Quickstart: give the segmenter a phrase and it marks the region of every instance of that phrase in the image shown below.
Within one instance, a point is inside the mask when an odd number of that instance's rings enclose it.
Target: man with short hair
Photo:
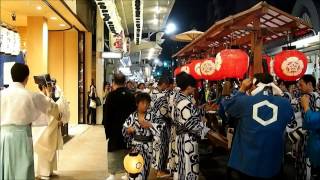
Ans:
[[[199,159],[200,161],[199,154],[198,140],[203,139],[209,133],[210,129],[206,127],[204,123],[201,119],[201,112],[205,109],[200,109],[192,102],[190,97],[196,89],[196,80],[190,75],[184,72],[182,72],[176,76],[177,86],[182,89],[178,92],[177,92],[174,100],[173,111],[173,118],[174,124],[176,128],[176,135],[175,152],[178,153],[174,156],[176,165],[176,170],[174,173],[174,180],[195,180],[199,179]]]
[[[287,124],[293,120],[294,116],[293,110],[288,100],[282,97],[283,93],[273,82],[272,76],[268,74],[264,74],[260,73],[255,75],[253,81],[251,79],[247,79],[242,82],[239,92],[234,96],[224,103],[224,107],[230,120],[233,119],[239,120],[234,137],[228,166],[237,171],[243,180],[260,179],[281,179],[281,172],[284,153],[284,133]],[[252,95],[247,95],[248,92]]]
[[[12,180],[16,179],[23,180],[30,180],[35,179],[34,169],[33,148],[32,138],[31,123],[39,118],[43,114],[49,114],[56,118],[59,116],[58,106],[48,97],[44,96],[41,94],[28,91],[25,87],[28,81],[29,75],[29,69],[27,65],[19,63],[15,63],[11,69],[11,76],[13,81],[8,88],[3,90],[0,92],[1,102],[1,111],[0,115],[1,129],[1,141],[0,148],[1,146],[0,157],[0,180]]]
[[[295,161],[296,169],[296,178],[300,180],[305,180],[310,179],[311,175],[311,167],[307,164],[310,164],[307,156],[306,155],[308,133],[303,125],[304,117],[304,112],[302,107],[298,104],[295,122],[295,126],[293,131],[289,133],[289,137],[293,145],[293,151],[296,157],[296,163]],[[311,75],[304,75],[298,82],[298,87],[300,91],[302,96],[305,95],[309,96],[310,101],[309,102],[309,106],[311,110],[316,112],[320,110],[320,97],[316,90],[316,82],[315,78]],[[300,97],[299,100],[300,102]]]
[[[113,85],[112,83],[113,90],[109,94],[106,99],[104,107],[103,125],[104,125],[107,142],[108,152],[108,164],[109,176],[106,180],[111,180],[115,179],[115,174],[118,173],[124,172],[123,167],[123,159],[126,154],[126,145],[122,135],[122,127],[125,121],[131,113],[135,111],[136,107],[134,95],[125,87],[125,82],[126,78],[122,73],[114,74]],[[122,178],[124,179],[127,177],[123,176]]]

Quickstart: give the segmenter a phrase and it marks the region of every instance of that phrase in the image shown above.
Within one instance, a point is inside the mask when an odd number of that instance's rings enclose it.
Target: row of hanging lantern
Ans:
[[[179,68],[175,68],[174,74],[175,76],[181,72],[185,72],[191,75],[198,80],[202,79],[211,80],[221,80],[227,78],[237,78],[242,79],[248,70],[249,64],[249,57],[246,52],[239,49],[225,49],[218,53],[215,58],[211,57],[203,59],[191,60],[191,63],[185,65]],[[308,60],[306,56],[301,52],[297,50],[284,50],[278,54],[273,58],[263,54],[263,59],[266,59],[267,64],[269,73],[273,73],[281,79],[288,81],[294,81],[300,78],[305,74],[307,67]]]
[[[203,60],[193,60],[188,64],[176,69],[174,74],[176,75],[183,71],[187,73],[192,75],[197,80],[201,79],[212,80],[220,80],[226,78],[242,78],[247,71],[249,64],[249,57],[246,52],[239,49],[225,49],[218,53],[214,59],[214,57],[210,57]]]

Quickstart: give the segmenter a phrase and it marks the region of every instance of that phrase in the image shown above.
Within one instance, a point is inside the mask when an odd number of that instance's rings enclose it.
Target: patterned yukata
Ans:
[[[300,98],[297,98],[297,97],[292,99],[291,106],[292,104],[294,111],[295,109],[295,121],[292,123],[287,127],[287,131],[289,134],[289,139],[291,140],[292,144],[292,153],[295,158],[296,180],[310,180],[311,178],[311,164],[308,157],[307,156],[307,151],[306,146],[307,148],[308,133],[303,127],[303,116],[304,114],[302,108],[300,104]],[[310,102],[309,106],[312,111],[319,111],[320,109],[320,97],[318,93],[316,92],[312,92],[308,94],[310,97]]]
[[[145,114],[145,120],[151,122],[152,126],[151,128],[147,129],[141,127],[138,120],[138,114],[139,113],[135,112],[128,117],[123,125],[122,133],[125,139],[129,146],[138,151],[142,156],[144,160],[144,165],[143,170],[140,175],[136,178],[134,179],[139,180],[147,180],[149,174],[151,162],[152,162],[152,154],[153,150],[152,146],[154,141],[159,141],[159,139],[160,133],[163,127],[163,125],[158,123],[152,114],[152,113],[149,112]],[[130,135],[126,132],[128,127],[133,127],[135,130],[134,134]]]
[[[168,102],[166,94],[166,92],[160,92],[158,88],[155,88],[150,95],[151,97],[151,101],[150,108],[151,106],[151,111],[155,116],[155,118],[161,122],[164,125],[163,130],[160,134],[160,141],[154,141],[153,146],[153,152],[154,160],[152,164],[155,169],[158,170],[162,170],[160,171],[166,170],[167,163],[169,150],[170,133],[171,127],[171,123],[169,117],[169,113]]]
[[[201,110],[195,107],[190,98],[180,92],[176,96],[173,110],[174,112],[174,116],[173,120],[176,127],[176,150],[177,154],[176,158],[177,166],[176,164],[177,170],[174,174],[174,180],[197,180],[199,177],[199,161],[198,144],[198,140],[206,135],[210,129],[205,126],[201,119]]]
[[[177,162],[175,161],[177,154],[176,150],[175,152],[176,146],[176,127],[173,120],[174,119],[174,115],[173,111],[175,99],[176,99],[176,95],[179,93],[179,89],[178,88],[168,92],[168,101],[169,111],[171,118],[171,119],[173,122],[171,128],[170,141],[169,146],[168,165],[167,167],[171,174],[174,174],[172,173],[176,172],[176,164]]]

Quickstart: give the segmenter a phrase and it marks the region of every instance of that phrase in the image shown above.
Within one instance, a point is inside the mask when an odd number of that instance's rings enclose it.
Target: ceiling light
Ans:
[[[41,6],[37,6],[36,9],[38,10],[42,10],[42,7]]]
[[[176,31],[176,27],[175,24],[171,23],[169,23],[166,27],[165,33],[168,34],[170,34]]]
[[[155,11],[158,15],[160,13],[160,9],[159,6],[157,6],[155,7]]]
[[[63,27],[67,26],[64,24],[59,24],[59,26]]]
[[[53,17],[55,16],[49,18],[52,20],[57,20],[57,17]]]

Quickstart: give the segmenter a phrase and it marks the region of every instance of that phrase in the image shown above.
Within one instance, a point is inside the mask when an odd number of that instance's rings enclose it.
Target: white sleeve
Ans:
[[[39,93],[34,93],[32,97],[32,99],[36,109],[45,114],[48,114],[53,116],[56,117],[58,116],[59,112],[57,104],[51,99],[50,98]]]

